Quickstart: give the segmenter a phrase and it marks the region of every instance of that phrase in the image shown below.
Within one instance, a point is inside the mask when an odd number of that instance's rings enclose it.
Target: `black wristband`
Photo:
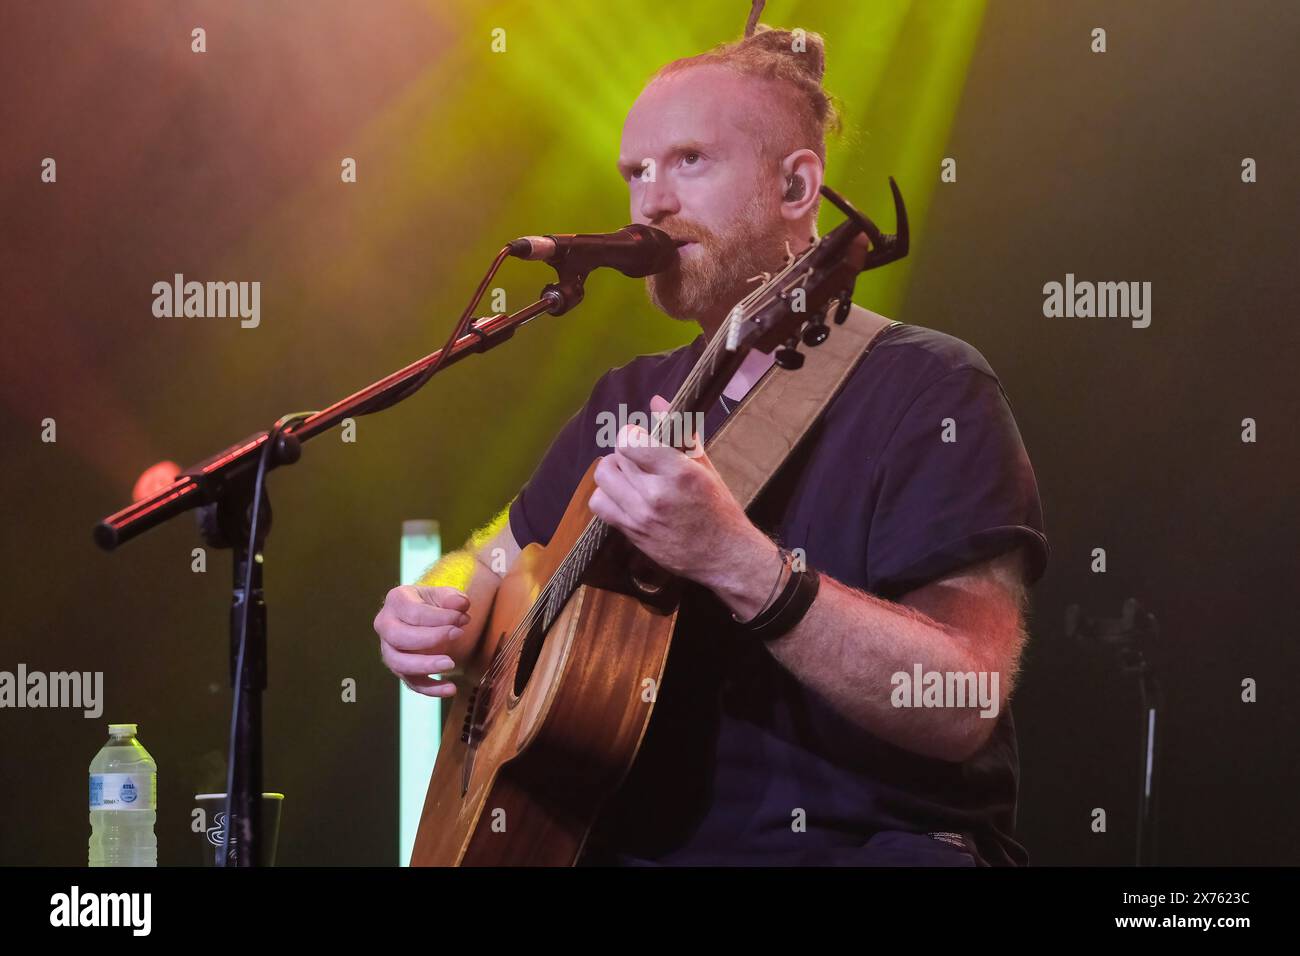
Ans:
[[[773,640],[789,632],[803,619],[813,603],[819,590],[820,578],[816,570],[810,568],[802,571],[792,571],[791,576],[781,594],[769,609],[743,629],[764,641]]]

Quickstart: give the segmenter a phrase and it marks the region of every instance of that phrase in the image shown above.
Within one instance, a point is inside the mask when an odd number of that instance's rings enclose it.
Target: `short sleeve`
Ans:
[[[596,384],[587,402],[562,427],[528,481],[510,505],[509,518],[512,534],[521,549],[532,543],[548,544],[582,478],[595,455],[594,442],[594,409],[599,405],[609,376],[608,372]]]
[[[1026,584],[1042,576],[1049,553],[1036,479],[1007,398],[995,376],[974,367],[960,367],[944,374],[921,391],[904,411],[877,463],[873,485],[876,497],[869,530],[867,579],[871,591],[890,600],[972,563],[990,559],[1024,545],[1026,557]]]

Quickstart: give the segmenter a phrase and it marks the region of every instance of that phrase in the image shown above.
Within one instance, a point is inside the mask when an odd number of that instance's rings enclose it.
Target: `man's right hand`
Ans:
[[[386,666],[412,690],[430,697],[451,697],[456,691],[455,684],[431,677],[453,670],[456,664],[447,652],[463,634],[469,620],[470,599],[462,590],[444,586],[407,585],[394,588],[388,592],[383,606],[374,620],[374,628],[380,638],[381,657]]]

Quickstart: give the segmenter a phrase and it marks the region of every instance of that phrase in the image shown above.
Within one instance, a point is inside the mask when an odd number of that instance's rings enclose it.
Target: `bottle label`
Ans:
[[[151,773],[132,774],[124,773],[90,774],[90,787],[89,802],[90,810],[156,810],[156,775]]]

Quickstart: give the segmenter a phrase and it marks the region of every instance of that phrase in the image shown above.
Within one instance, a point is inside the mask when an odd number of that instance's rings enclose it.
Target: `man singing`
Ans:
[[[1019,865],[1028,858],[1014,837],[1018,767],[1014,725],[1007,705],[1022,649],[1025,590],[1043,573],[1048,553],[1035,477],[1000,382],[978,351],[949,335],[902,323],[888,327],[747,515],[704,455],[647,445],[625,434],[619,448],[598,448],[596,418],[602,412],[663,410],[735,303],[814,236],[827,134],[838,121],[823,84],[822,38],[760,27],[746,38],[662,67],[638,97],[624,123],[619,168],[629,186],[631,218],[685,240],[677,266],[646,281],[653,305],[674,319],[697,322],[704,334],[676,351],[639,357],[599,378],[586,404],[565,425],[499,525],[477,535],[442,564],[473,567],[463,590],[439,585],[438,565],[416,586],[394,588],[375,621],[384,661],[409,687],[433,697],[451,696],[455,682],[440,679],[474,648],[501,577],[496,548],[510,566],[523,546],[549,540],[589,463],[602,455],[589,508],[657,563],[688,582],[656,708],[636,763],[597,821],[580,861],[587,864]],[[751,627],[797,571],[785,549],[799,549],[818,584],[811,605],[760,638]],[[917,675],[975,675],[995,696],[961,706],[898,689]],[[772,356],[752,351],[704,422],[710,435],[772,364]]]

